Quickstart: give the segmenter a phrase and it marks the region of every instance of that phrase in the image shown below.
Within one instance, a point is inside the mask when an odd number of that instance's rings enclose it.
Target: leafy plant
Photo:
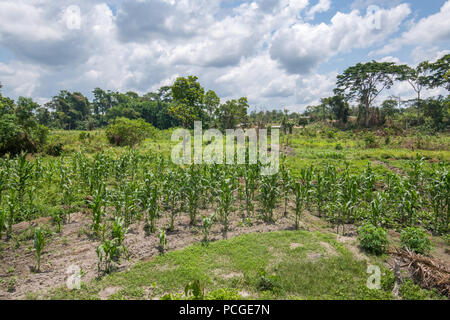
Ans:
[[[410,227],[403,229],[400,235],[401,244],[403,248],[406,248],[420,254],[428,254],[431,249],[431,242],[427,233],[423,229],[415,227]]]
[[[358,239],[362,248],[368,252],[373,254],[379,255],[386,252],[389,242],[387,236],[387,231],[380,227],[376,227],[371,224],[366,224],[358,229]]]
[[[205,296],[205,287],[202,281],[198,280],[194,280],[186,285],[185,288],[185,295],[186,297],[190,297],[194,300],[203,300]]]

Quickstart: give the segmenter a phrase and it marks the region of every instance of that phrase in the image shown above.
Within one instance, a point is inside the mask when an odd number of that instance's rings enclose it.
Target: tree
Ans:
[[[420,118],[421,106],[421,93],[424,87],[428,84],[430,79],[428,74],[429,74],[430,67],[428,62],[426,61],[420,63],[415,69],[407,65],[402,65],[398,67],[399,71],[398,80],[403,81],[407,81],[411,86],[417,95],[417,103],[416,105],[418,114],[418,118]]]
[[[443,87],[448,91],[450,91],[450,77],[448,76],[450,71],[450,53],[440,58],[434,63],[430,63],[426,65],[431,74],[428,79],[428,85],[430,88]]]
[[[210,90],[208,90],[206,94],[204,99],[205,105],[206,110],[211,121],[214,121],[214,116],[215,118],[216,111],[220,104],[220,99],[214,91]]]
[[[34,114],[34,110],[40,106],[29,98],[19,97],[18,104],[14,104],[13,100],[2,96],[0,92],[0,154],[10,153],[13,154],[17,154],[23,151],[30,152],[36,152],[44,144],[48,134],[48,129],[45,127],[39,124]]]
[[[345,124],[347,123],[349,114],[350,112],[350,108],[348,102],[347,103],[342,95],[338,95],[331,97],[322,99],[322,104],[327,106],[323,108],[326,109],[335,119],[340,121]]]
[[[91,106],[89,100],[79,92],[72,93],[66,90],[62,90],[57,96],[53,97],[51,101],[45,105],[49,108],[55,110],[55,119],[61,128],[70,130],[79,129],[85,129],[88,121],[91,115]]]
[[[248,118],[247,113],[249,107],[247,97],[242,97],[236,101],[237,100],[230,100],[223,104],[221,104],[216,113],[217,121],[219,128],[223,130],[229,129],[233,129],[239,125],[247,126],[248,122]]]
[[[336,95],[342,94],[347,101],[352,100],[357,100],[360,104],[360,113],[363,114],[365,126],[368,127],[370,119],[370,107],[375,99],[383,90],[391,88],[393,84],[394,78],[399,73],[399,69],[393,62],[381,62],[373,61],[364,64],[360,63],[345,70],[343,74],[337,76],[337,87],[334,91]]]
[[[194,76],[188,76],[188,78],[182,77],[177,78],[172,87],[172,93],[173,103],[170,109],[170,114],[179,119],[182,123],[184,128],[192,128],[194,121],[203,119],[204,117],[203,113],[204,99],[204,89],[198,81],[198,77]]]
[[[424,115],[431,118],[433,121],[434,128],[438,130],[441,129],[448,129],[448,125],[450,124],[450,97],[444,98],[440,96],[438,99],[427,99],[424,103]]]
[[[382,114],[389,117],[393,117],[398,111],[397,108],[399,103],[398,102],[397,100],[392,99],[388,99],[384,101],[383,102],[381,108]]]

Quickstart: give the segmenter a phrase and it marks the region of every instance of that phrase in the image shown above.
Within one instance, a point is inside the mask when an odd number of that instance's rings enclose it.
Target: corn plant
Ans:
[[[204,245],[207,245],[209,242],[209,236],[211,228],[214,223],[215,219],[215,214],[209,217],[205,216],[202,217],[202,227],[203,239],[202,241]]]
[[[8,241],[11,237],[12,233],[12,226],[13,226],[15,222],[18,209],[17,197],[17,193],[15,189],[10,189],[10,193],[8,199],[8,209],[6,223],[6,238]]]
[[[250,214],[254,212],[254,206],[253,204],[254,196],[257,186],[257,177],[258,173],[257,168],[253,165],[246,165],[244,169],[244,176],[243,174],[244,182],[244,187],[245,201],[247,217],[249,217],[252,215]]]
[[[128,231],[128,229],[125,225],[125,220],[121,217],[116,217],[114,220],[111,232],[111,237],[116,241],[116,245],[121,248],[123,252],[127,252],[127,250],[125,246],[123,246],[123,243],[125,239],[125,237]]]
[[[111,232],[111,238],[109,239],[104,236],[102,236],[101,242],[96,251],[98,259],[98,272],[105,271],[103,272],[108,273],[112,271],[115,262],[118,262],[120,258],[123,254],[128,252],[124,244],[123,243],[128,229],[126,228],[124,219],[120,217],[116,217],[113,224]],[[105,223],[102,228],[104,233],[106,229]]]
[[[218,194],[218,206],[217,210],[218,216],[223,226],[223,233],[225,238],[227,237],[227,233],[229,228],[229,216],[232,210],[233,210],[232,206],[234,199],[233,191],[234,193],[233,184],[230,178],[222,180],[221,188]]]
[[[274,174],[269,176],[263,176],[262,181],[260,187],[260,199],[263,209],[262,217],[264,221],[269,222],[274,222],[273,211],[278,201],[278,197],[280,192],[279,187],[279,179],[278,174]]]
[[[299,228],[299,223],[301,212],[302,212],[305,201],[306,195],[306,189],[300,181],[296,181],[291,184],[291,188],[293,192],[295,199],[295,229],[298,230]]]
[[[300,179],[305,187],[307,191],[306,196],[306,205],[308,209],[310,209],[312,200],[312,196],[314,191],[312,184],[313,170],[313,166],[308,166],[310,167],[301,168],[300,171]]]
[[[439,234],[444,234],[448,233],[450,220],[450,174],[444,166],[441,170],[436,172],[436,177],[431,178],[429,182],[428,189],[429,196],[430,200],[430,204],[432,208],[433,212],[433,227],[434,233]]]
[[[155,222],[159,212],[159,206],[158,202],[159,198],[159,192],[158,187],[156,183],[152,174],[146,176],[143,189],[141,192],[140,200],[144,208],[145,212],[145,227],[148,232],[152,233],[156,231]]]
[[[92,228],[94,232],[97,236],[99,235],[99,231],[100,225],[101,224],[104,213],[104,209],[105,203],[104,199],[105,197],[104,187],[100,187],[100,189],[95,191],[93,198],[90,202],[92,213]]]
[[[159,249],[161,254],[163,254],[167,248],[167,237],[166,233],[164,229],[161,229],[159,235],[158,234],[159,242]]]
[[[41,257],[42,252],[45,245],[45,236],[43,231],[39,227],[34,230],[34,237],[33,246],[35,251],[35,255],[37,263],[36,271],[38,272],[40,271]]]
[[[283,153],[282,161],[280,165],[281,179],[280,184],[284,205],[284,215],[286,218],[287,214],[287,207],[289,199],[291,187],[292,180],[291,178],[290,171],[286,168],[285,161],[285,156]]]
[[[6,211],[0,208],[0,239],[1,239],[3,231],[3,230],[5,227],[6,223],[7,215]]]
[[[181,187],[177,181],[181,178],[176,174],[174,172],[170,171],[168,174],[164,184],[164,192],[166,196],[167,208],[169,212],[170,218],[170,224],[168,230],[173,232],[174,226],[175,219],[178,214],[180,209],[179,204],[181,200]]]
[[[192,164],[188,171],[185,172],[184,191],[186,196],[188,211],[190,219],[190,225],[196,225],[196,220],[200,197],[198,189],[200,182],[200,174],[198,169],[199,168]]]

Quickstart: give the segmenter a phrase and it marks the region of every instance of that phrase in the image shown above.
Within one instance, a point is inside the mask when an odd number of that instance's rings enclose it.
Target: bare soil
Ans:
[[[64,285],[70,274],[69,267],[78,266],[84,274],[82,280],[86,282],[98,276],[97,267],[98,261],[96,251],[99,241],[90,235],[91,217],[86,214],[80,212],[71,215],[70,222],[63,225],[61,232],[51,237],[46,244],[41,260],[41,269],[39,273],[35,271],[36,262],[31,239],[21,241],[19,246],[12,241],[7,242],[0,252],[0,299],[24,299],[29,292],[45,294],[48,289]],[[129,232],[126,237],[125,244],[130,254],[129,259],[122,259],[116,271],[122,271],[127,269],[138,261],[146,261],[159,254],[159,241],[157,233],[148,235],[144,230],[144,222],[140,221],[130,226]],[[265,223],[255,217],[252,220],[252,226],[242,223],[241,212],[235,212],[230,217],[230,226],[226,238],[230,238],[243,234],[259,232],[267,232],[292,229],[294,225],[292,216],[288,218],[283,217],[280,209],[275,223]],[[201,242],[203,237],[201,232],[200,219],[197,227],[191,226],[187,215],[181,215],[176,219],[174,232],[167,232],[169,251],[181,249],[192,244]],[[37,225],[48,224],[52,223],[49,218],[41,218],[34,221],[21,223],[14,226],[13,232],[18,235]],[[214,241],[224,239],[221,224],[217,223],[211,228],[210,241]],[[166,228],[169,224],[169,217],[163,217],[157,220],[157,228]],[[200,211],[198,217],[212,214],[212,210]],[[109,295],[110,291],[104,294]],[[11,281],[15,284],[10,285]]]

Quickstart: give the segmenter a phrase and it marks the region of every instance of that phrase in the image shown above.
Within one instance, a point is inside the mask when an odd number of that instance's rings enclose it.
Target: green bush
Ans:
[[[408,227],[401,232],[400,236],[401,244],[403,248],[411,250],[419,254],[427,254],[431,249],[431,242],[427,233],[423,229],[414,227]]]
[[[110,143],[117,146],[132,146],[142,141],[146,138],[150,136],[155,136],[155,129],[151,124],[147,123],[142,119],[135,120],[131,120],[126,118],[118,118],[114,120],[114,123],[107,127],[106,131],[106,135]]]
[[[362,248],[368,252],[379,255],[386,252],[389,242],[387,236],[387,232],[384,228],[376,227],[371,224],[366,224],[358,229],[358,239]]]
[[[60,142],[52,142],[45,145],[44,149],[44,153],[48,155],[56,157],[61,155],[63,151],[63,148],[64,144]]]
[[[364,137],[365,147],[368,148],[377,148],[378,146],[378,144],[375,135],[373,133],[369,132]]]
[[[39,151],[45,142],[48,135],[48,128],[39,124],[33,112],[37,107],[38,105],[30,99],[20,97],[16,105],[12,99],[2,97],[0,93],[0,154],[4,154],[9,153],[15,155],[24,151],[33,153]]]

